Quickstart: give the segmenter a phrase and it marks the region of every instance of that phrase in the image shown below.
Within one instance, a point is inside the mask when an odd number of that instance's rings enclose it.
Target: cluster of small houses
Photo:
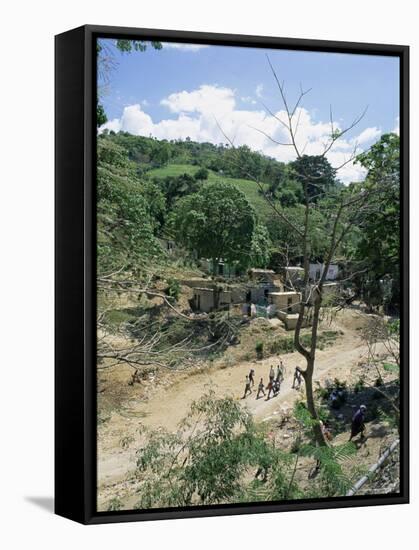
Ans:
[[[217,271],[219,276],[232,281],[221,286],[219,282],[208,279],[198,278],[182,282],[193,289],[193,297],[190,301],[193,311],[209,313],[213,311],[227,309],[234,305],[242,305],[242,314],[251,317],[262,316],[270,318],[277,317],[282,320],[286,329],[290,330],[294,329],[297,321],[302,294],[298,289],[304,275],[304,269],[300,267],[286,267],[284,281],[272,269],[250,269],[248,282],[234,282],[235,274],[227,265],[220,262],[220,267]],[[339,284],[336,280],[339,271],[337,265],[330,265],[326,277],[326,282],[323,288],[324,295],[335,294],[339,291]],[[324,268],[324,264],[310,264],[309,278],[315,293],[315,281],[319,281]],[[213,273],[213,267],[210,261],[201,261],[201,268],[209,273]]]
[[[274,270],[254,268],[249,270],[249,276],[247,282],[237,282],[239,278],[235,265],[221,260],[214,266],[212,260],[200,259],[198,263],[203,271],[229,282],[222,285],[218,282],[207,278],[195,278],[182,281],[184,285],[188,286],[193,289],[193,297],[190,301],[191,308],[196,312],[209,313],[218,310],[225,310],[234,305],[242,305],[242,313],[251,317],[262,316],[270,318],[277,317],[282,320],[286,329],[291,331],[296,326],[302,294],[299,290],[304,276],[304,268],[297,266],[289,266],[284,268],[282,278]],[[328,269],[323,287],[323,296],[339,294],[340,290],[338,279],[339,269],[337,264],[331,264]],[[315,283],[320,280],[325,266],[321,263],[309,263],[309,277],[313,290],[312,302],[314,298]],[[169,239],[161,239],[162,246],[169,255],[175,254],[177,249],[176,243]]]

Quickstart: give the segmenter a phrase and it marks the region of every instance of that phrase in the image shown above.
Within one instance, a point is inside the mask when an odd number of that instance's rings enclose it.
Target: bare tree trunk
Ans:
[[[307,360],[307,367],[305,372],[303,372],[304,381],[305,381],[306,400],[307,408],[312,418],[312,419],[316,421],[313,426],[313,433],[315,440],[317,444],[323,446],[327,445],[327,444],[320,426],[319,419],[317,411],[315,404],[313,388],[314,359]]]
[[[343,211],[349,208],[359,213],[365,204],[369,194],[362,189],[356,197],[351,197],[347,200],[343,197],[338,210],[330,213],[330,219],[334,219],[329,246],[322,276],[317,286],[310,287],[309,280],[309,265],[311,257],[311,242],[309,232],[310,213],[312,208],[308,191],[308,186],[316,185],[316,175],[304,173],[299,175],[304,179],[303,188],[305,201],[305,212],[303,229],[292,221],[266,192],[259,179],[250,174],[246,174],[249,179],[256,181],[262,194],[275,213],[302,239],[304,268],[304,280],[300,307],[294,335],[294,343],[296,350],[306,359],[306,368],[303,372],[305,383],[307,399],[307,407],[313,419],[318,420],[313,391],[313,378],[323,287],[330,264],[338,246],[352,226],[356,223],[357,214],[352,217],[340,231],[339,226]],[[280,94],[286,115],[280,118],[265,105],[265,109],[287,130],[289,139],[284,142],[280,142],[262,130],[258,130],[275,144],[294,148],[296,158],[301,159],[304,155],[305,146],[301,149],[296,139],[299,123],[299,116],[297,112],[303,98],[310,90],[301,90],[294,107],[288,103],[284,88],[284,83],[280,81],[268,56],[268,62]],[[320,156],[325,157],[339,139],[352,130],[364,117],[366,109],[345,128],[340,129],[333,120],[332,108],[330,106],[330,136]],[[310,346],[306,349],[301,342],[301,332],[305,319],[311,296],[315,292]],[[315,422],[313,431],[315,439],[319,445],[327,445],[320,426],[320,422]],[[357,144],[355,144],[352,153],[341,165],[334,168],[336,172],[355,159],[357,154]],[[234,149],[234,144],[218,124],[222,133]]]

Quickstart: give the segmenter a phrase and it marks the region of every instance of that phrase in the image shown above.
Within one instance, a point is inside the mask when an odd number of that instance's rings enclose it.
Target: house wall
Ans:
[[[234,287],[230,289],[231,295],[231,299],[232,303],[237,304],[241,303],[246,302],[246,297],[247,291],[245,288],[241,287]]]
[[[214,300],[215,300],[214,289],[195,289],[194,292],[194,297],[193,297],[195,309],[199,311],[208,313],[214,310],[215,305]],[[224,306],[229,306],[232,302],[231,291],[221,291],[219,295],[218,306],[220,308]]]
[[[216,275],[227,278],[235,277],[237,271],[235,265],[230,264],[226,262],[219,262],[217,266]],[[213,261],[210,259],[201,259],[199,262],[200,267],[206,272],[213,275]]]
[[[320,263],[312,263],[309,267],[309,276],[311,280],[319,280],[323,272],[324,268],[324,264]],[[338,270],[338,265],[332,263],[329,267],[326,277],[326,280],[334,280],[337,278],[339,269]]]
[[[257,281],[271,283],[276,276],[275,272],[272,270],[257,270],[251,269],[249,272],[250,277],[253,281]]]
[[[285,311],[289,313],[298,313],[299,307],[301,300],[301,293],[293,292],[271,292],[268,297],[270,302],[276,306],[277,310],[281,310]],[[291,309],[289,312],[289,307]]]
[[[290,315],[286,315],[284,321],[284,323],[286,330],[294,330],[296,326],[298,320],[298,316],[297,314],[294,314]],[[302,327],[306,327],[310,325],[309,324],[306,319],[305,321],[304,319],[302,326]]]
[[[182,279],[180,283],[191,288],[200,288],[204,287],[208,289],[212,289],[217,284],[209,279],[199,278],[195,278],[197,279]]]

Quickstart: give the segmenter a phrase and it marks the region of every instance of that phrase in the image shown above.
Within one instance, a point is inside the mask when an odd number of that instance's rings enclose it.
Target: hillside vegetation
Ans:
[[[343,186],[325,157],[303,157],[286,165],[242,146],[233,152],[229,146],[185,141],[165,141],[113,132],[98,136],[97,163],[97,266],[98,312],[97,322],[99,509],[108,510],[342,496],[376,459],[382,446],[398,438],[399,357],[397,229],[398,209],[398,137],[390,133],[359,160],[369,171],[365,182]],[[305,252],[300,234],[305,225],[304,203],[309,204],[310,261],[324,263],[333,223],[333,213],[343,197],[349,201],[378,183],[381,195],[372,198],[350,232],[343,232],[333,260],[340,265],[342,295],[324,297],[316,335],[317,367],[311,386],[317,413],[315,419],[307,406],[308,381],[295,385],[295,372],[303,364],[293,333],[286,331],[279,318],[250,316],[243,311],[247,298],[220,308],[222,291],[259,285],[251,279],[250,268],[269,268],[282,285],[286,265],[298,266]],[[362,404],[367,405],[367,421],[370,438],[348,442],[353,412]],[[256,398],[257,384],[262,377],[266,385],[270,368],[284,363],[281,391]],[[201,287],[214,293],[214,307],[205,312],[194,306],[194,289]],[[234,275],[228,280],[202,259],[234,266]],[[332,443],[319,447],[312,433],[326,426]],[[312,339],[309,317],[298,341],[309,349]],[[243,395],[246,377],[253,368],[257,382],[251,393]],[[315,174],[315,185],[302,186],[301,173]],[[344,230],[348,219],[343,217],[338,228]],[[379,305],[381,316],[372,311]]]

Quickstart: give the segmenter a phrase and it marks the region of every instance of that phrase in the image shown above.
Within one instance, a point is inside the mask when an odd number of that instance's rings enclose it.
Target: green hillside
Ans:
[[[272,212],[270,207],[259,191],[258,184],[254,181],[238,178],[234,178],[222,175],[209,170],[208,182],[220,182],[220,181],[234,185],[244,193],[249,201],[254,207],[260,219],[265,221]],[[188,174],[194,176],[200,167],[186,164],[170,164],[163,167],[150,170],[146,173],[150,177],[163,178],[171,176],[176,177],[184,174]]]

